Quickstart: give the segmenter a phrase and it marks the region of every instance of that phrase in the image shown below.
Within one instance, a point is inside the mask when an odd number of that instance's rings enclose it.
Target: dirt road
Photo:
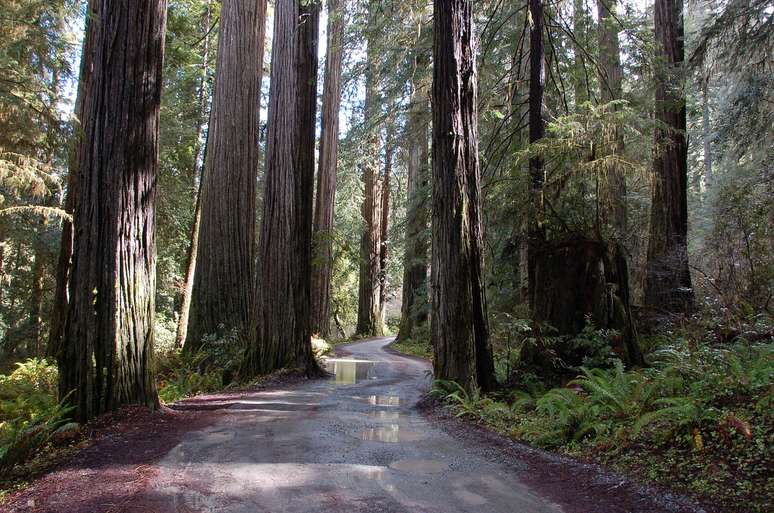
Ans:
[[[15,513],[67,513],[322,512],[401,512],[604,513],[702,511],[679,507],[671,497],[649,491],[595,469],[521,446],[471,426],[440,419],[428,420],[415,406],[430,384],[429,363],[391,353],[386,347],[391,339],[382,338],[345,346],[328,364],[334,378],[284,384],[261,391],[205,396],[177,404],[177,411],[154,413],[140,424],[133,418],[120,432],[104,436],[70,463],[39,480],[0,509]]]

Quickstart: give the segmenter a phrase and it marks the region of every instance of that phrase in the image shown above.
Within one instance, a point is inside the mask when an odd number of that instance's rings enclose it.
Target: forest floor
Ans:
[[[338,347],[337,356],[328,363],[335,376],[315,382],[287,375],[256,390],[200,396],[155,413],[137,409],[126,410],[109,419],[115,426],[95,429],[95,441],[72,459],[9,497],[0,507],[1,512],[117,513],[122,512],[301,512],[324,511],[367,512],[418,512],[623,513],[710,512],[683,498],[658,489],[645,487],[592,465],[577,462],[523,446],[474,425],[456,420],[421,399],[430,385],[429,364],[422,359],[403,356],[385,347],[391,339],[381,338]]]

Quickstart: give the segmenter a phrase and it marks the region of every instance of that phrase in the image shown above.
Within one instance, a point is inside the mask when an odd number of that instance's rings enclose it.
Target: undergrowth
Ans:
[[[70,408],[57,401],[57,367],[44,360],[34,358],[17,364],[15,370],[7,375],[0,375],[0,473],[6,472],[15,465],[26,462],[57,435],[78,429],[79,425],[66,422]]]
[[[576,377],[561,387],[545,388],[532,379],[510,380],[519,384],[486,397],[475,390],[467,391],[454,382],[436,381],[433,394],[444,399],[456,414],[485,424],[508,436],[541,447],[593,460],[700,496],[733,511],[758,512],[771,511],[774,482],[774,457],[770,448],[774,446],[774,345],[771,341],[752,343],[740,338],[732,343],[702,343],[695,340],[673,336],[661,338],[647,357],[649,365],[646,369],[625,370],[621,361],[613,360],[609,368],[580,367]],[[512,368],[518,373],[518,363],[509,351],[507,361],[498,363],[499,378]],[[595,338],[584,333],[584,340],[596,345]]]

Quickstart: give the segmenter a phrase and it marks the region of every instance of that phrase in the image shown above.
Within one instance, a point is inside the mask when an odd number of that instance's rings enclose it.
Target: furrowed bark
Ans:
[[[311,348],[310,303],[310,274],[315,112],[317,34],[319,3],[300,8],[298,0],[278,0],[275,9],[267,147],[263,222],[261,236],[261,313],[258,342],[250,348],[244,371],[247,375],[283,368],[299,368],[310,374],[319,372]],[[298,16],[303,13],[300,25]]]
[[[426,91],[413,83],[408,123],[406,130],[406,138],[408,145],[407,211],[401,315],[401,322],[397,339],[402,341],[411,339],[414,335],[414,330],[427,322],[428,313],[427,306],[428,301],[427,278],[429,262],[428,258],[429,186],[429,156],[428,133],[429,106],[425,95]],[[420,63],[427,61],[417,55],[417,68],[421,70]]]
[[[493,362],[489,338],[482,270],[482,241],[480,203],[480,175],[478,149],[476,47],[473,25],[472,0],[434,0],[434,57],[432,105],[433,109],[433,245],[432,259],[433,307],[431,334],[434,351],[434,370],[436,378],[456,381],[469,390],[476,386],[488,391],[494,387]]]
[[[74,240],[70,286],[71,303],[67,315],[63,348],[60,352],[60,395],[76,407],[75,416],[82,421],[125,404],[141,404],[156,408],[158,400],[150,365],[152,351],[155,284],[155,200],[158,157],[159,114],[166,14],[166,1],[146,0],[137,3],[97,0],[87,36],[93,40],[93,69],[83,100],[83,137],[80,142],[77,188],[74,216]]]
[[[215,89],[210,118],[205,162],[204,179],[201,185],[201,222],[188,334],[184,349],[190,353],[200,349],[203,336],[214,334],[220,336],[235,334],[241,343],[250,343],[255,337],[255,289],[254,284],[255,264],[256,186],[259,152],[258,147],[259,109],[266,7],[266,0],[224,0],[221,12]]]
[[[656,69],[655,118],[658,124],[655,130],[655,155],[653,165],[652,200],[645,286],[645,304],[658,311],[675,314],[683,314],[692,311],[694,299],[688,262],[687,245],[688,218],[687,213],[687,165],[686,106],[683,78],[684,44],[683,13],[682,0],[655,0],[655,34],[658,62]]]
[[[98,0],[89,0],[87,7],[78,86],[74,110],[76,127],[74,131],[75,135],[71,150],[68,156],[68,174],[64,208],[68,214],[73,215],[76,201],[78,168],[81,148],[83,147],[83,112],[84,102],[90,81],[93,67],[93,45],[95,37],[95,11],[98,7]],[[62,222],[62,230],[56,275],[56,281],[52,309],[49,322],[49,335],[46,353],[49,358],[58,358],[64,334],[66,317],[70,300],[69,291],[69,282],[73,251],[73,224],[65,218]]]
[[[328,0],[328,28],[324,85],[322,104],[320,147],[316,200],[314,218],[314,263],[312,269],[312,332],[324,338],[329,338],[331,321],[330,293],[333,259],[333,241],[334,213],[338,151],[339,113],[342,90],[343,38],[346,21],[345,16],[346,0]]]

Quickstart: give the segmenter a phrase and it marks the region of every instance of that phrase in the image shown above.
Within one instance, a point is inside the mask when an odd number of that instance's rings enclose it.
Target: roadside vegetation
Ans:
[[[432,394],[442,399],[456,416],[478,422],[518,441],[601,464],[648,481],[664,484],[732,511],[771,512],[774,486],[772,447],[774,443],[774,343],[771,338],[771,318],[757,318],[729,341],[717,335],[729,331],[695,322],[670,331],[643,338],[647,366],[627,370],[605,342],[616,333],[588,328],[573,340],[537,338],[528,321],[514,321],[518,334],[497,350],[496,367],[502,385],[498,391],[485,395],[475,389],[468,391],[453,382],[436,380]],[[520,365],[521,348],[537,344],[548,354],[558,342],[594,346],[596,350],[581,367],[568,367],[559,359],[553,360],[563,379],[553,384]]]

